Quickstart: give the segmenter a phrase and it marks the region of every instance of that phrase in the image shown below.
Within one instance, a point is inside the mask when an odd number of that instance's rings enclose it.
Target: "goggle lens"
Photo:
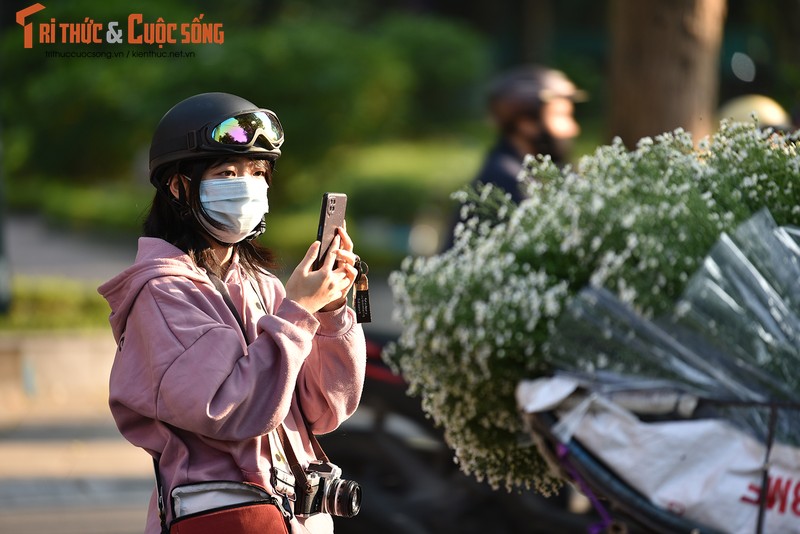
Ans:
[[[267,140],[273,148],[279,148],[283,141],[284,136],[282,127],[278,119],[274,114],[263,111],[248,113],[227,119],[214,128],[211,134],[212,141],[228,145],[249,146],[253,144],[259,135],[264,135]]]

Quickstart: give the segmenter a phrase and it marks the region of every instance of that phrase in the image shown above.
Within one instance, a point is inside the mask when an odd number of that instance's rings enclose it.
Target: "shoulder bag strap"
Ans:
[[[163,485],[161,479],[159,465],[159,460],[153,457],[153,461],[156,479],[157,495],[157,500],[161,530],[161,534],[169,534],[169,532],[166,521],[166,517],[163,494]]]
[[[154,466],[157,490],[157,497],[161,530],[162,534],[168,534],[169,531],[167,526],[166,519],[163,485],[161,478],[158,459],[153,456],[153,462]],[[214,286],[220,293],[236,320],[246,341],[247,341],[247,335],[245,327],[241,317],[234,305],[228,291],[224,284],[216,275],[209,273],[209,277]]]

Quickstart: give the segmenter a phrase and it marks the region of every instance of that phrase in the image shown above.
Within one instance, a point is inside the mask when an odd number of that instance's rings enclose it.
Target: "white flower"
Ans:
[[[627,229],[632,227],[636,219],[635,213],[631,212],[624,215],[623,219],[621,221],[621,227]]]

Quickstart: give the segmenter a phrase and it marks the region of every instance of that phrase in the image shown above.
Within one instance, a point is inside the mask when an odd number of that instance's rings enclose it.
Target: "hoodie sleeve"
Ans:
[[[196,433],[223,440],[241,440],[265,434],[285,418],[289,410],[298,374],[312,349],[314,336],[319,326],[318,320],[291,301],[284,301],[270,318],[270,324],[245,351],[238,328],[225,323],[208,297],[192,281],[171,279],[167,281],[152,280],[142,291],[129,317],[126,348],[133,344],[130,336],[135,336],[144,356],[152,362],[155,399],[155,417],[171,425]]]
[[[323,434],[335,430],[340,424],[354,413],[359,404],[363,388],[366,362],[366,349],[364,335],[361,325],[356,322],[355,313],[350,307],[344,305],[337,310],[315,314],[320,326],[313,340],[310,354],[303,364],[298,381],[298,391],[305,416],[315,434]]]
[[[362,326],[357,323],[353,309],[344,304],[336,310],[328,312],[317,312],[314,316],[319,325],[309,347],[309,354],[303,362],[297,378],[297,392],[303,413],[315,434],[324,434],[334,430],[354,413],[360,401],[363,388],[366,363],[366,346]],[[298,306],[285,297],[285,289],[276,279],[262,280],[261,293],[273,293],[279,310],[288,304]],[[278,325],[274,322],[280,320],[280,314],[262,316],[259,322],[259,338],[262,331],[269,331]]]

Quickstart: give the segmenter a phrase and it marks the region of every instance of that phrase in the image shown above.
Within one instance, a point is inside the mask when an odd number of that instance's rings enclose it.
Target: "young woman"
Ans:
[[[167,524],[180,516],[275,495],[292,532],[332,533],[332,519],[326,512],[296,516],[291,469],[285,469],[292,454],[302,469],[317,458],[310,433],[321,434],[334,430],[355,411],[361,396],[366,361],[364,335],[345,299],[357,275],[352,240],[342,227],[321,269],[313,270],[320,242],[313,243],[284,286],[268,270],[272,265],[270,253],[253,240],[263,231],[273,170],[283,141],[283,130],[275,114],[235,95],[208,92],[188,98],[169,110],[156,128],[150,151],[150,179],[157,189],[134,265],[98,289],[112,307],[110,320],[118,348],[110,379],[110,407],[120,432],[131,442],[156,458]],[[162,532],[155,491],[148,514],[146,534]]]

